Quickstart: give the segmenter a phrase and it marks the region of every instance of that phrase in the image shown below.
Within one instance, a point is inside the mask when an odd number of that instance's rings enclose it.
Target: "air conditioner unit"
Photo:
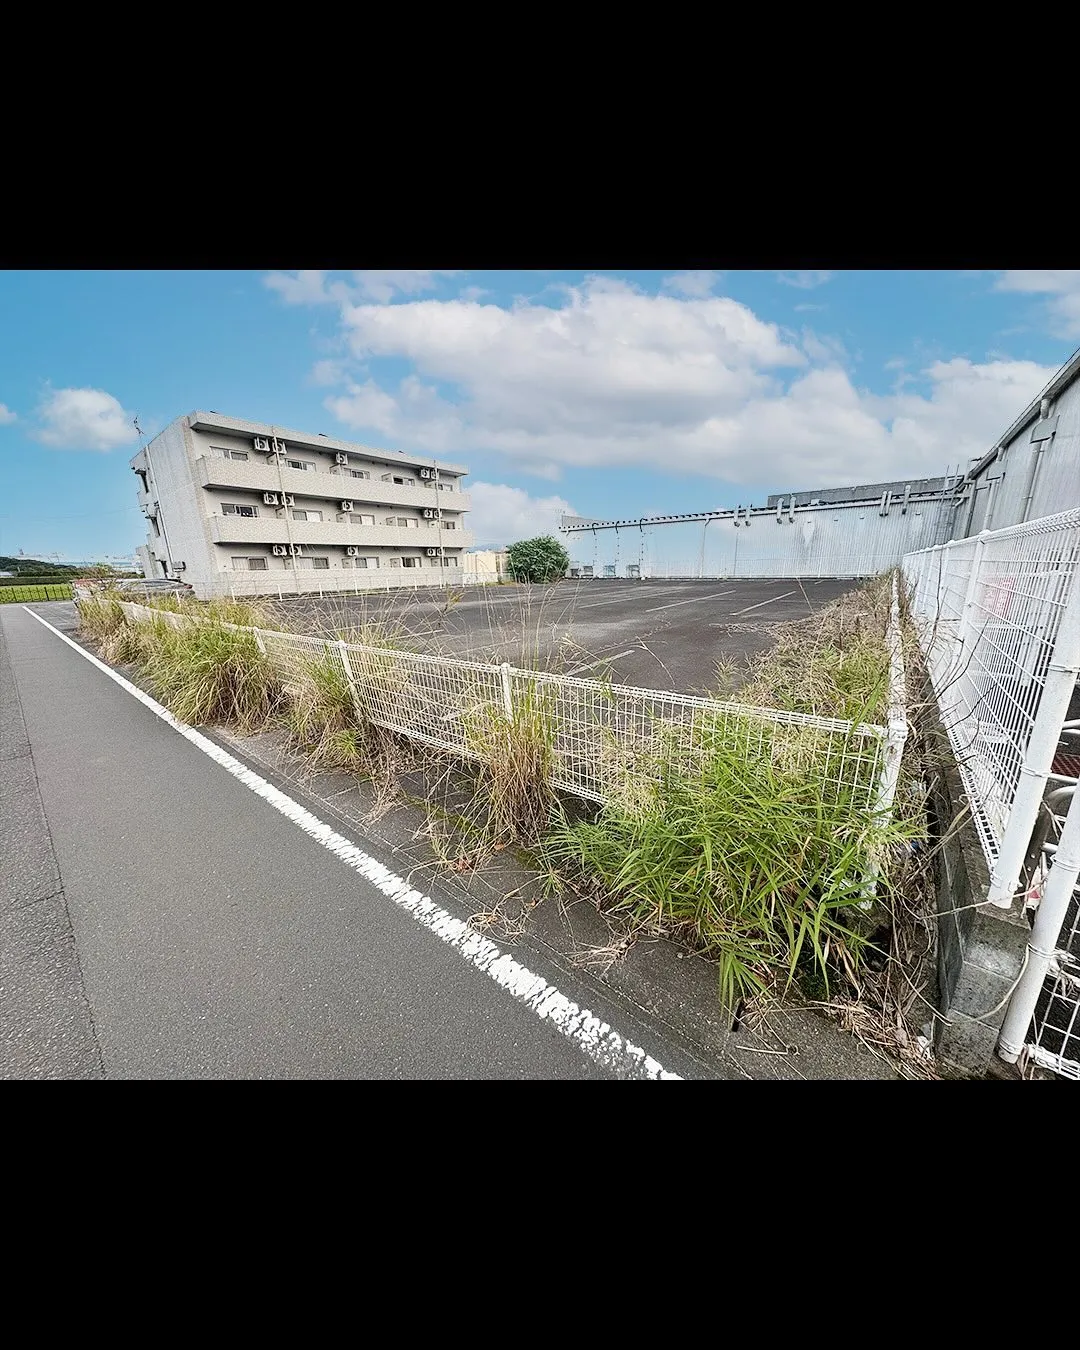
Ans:
[[[260,453],[270,453],[271,449],[270,445],[266,438],[260,437],[255,437],[253,442],[254,450]]]
[[[279,498],[278,494],[270,492],[264,492],[263,497],[264,504],[269,505],[279,505]]]
[[[423,508],[423,517],[426,519],[432,519],[436,518],[437,512],[435,508]]]
[[[348,500],[344,500],[339,503],[341,512],[348,513],[353,511],[353,502]]]
[[[434,548],[426,548],[425,552],[427,557],[434,557],[438,556],[438,549]]]
[[[186,570],[186,561],[174,561],[173,566],[174,571],[181,571]]]
[[[360,556],[360,549],[356,546],[347,546],[346,551],[346,555],[350,557],[355,557]]]
[[[433,479],[436,475],[436,470],[432,468],[421,467],[419,470],[419,477],[422,479]]]
[[[295,499],[293,494],[282,494],[282,503],[286,506],[293,506]]]
[[[302,545],[289,545],[288,548],[290,553],[294,556],[302,556]]]
[[[287,556],[288,552],[288,546],[276,544],[272,546],[272,552],[273,556]]]
[[[335,455],[335,461],[337,465],[348,465],[348,457],[347,453],[341,452],[337,452]]]
[[[280,457],[285,455],[287,447],[285,443],[274,437],[272,441],[271,447],[274,453]]]

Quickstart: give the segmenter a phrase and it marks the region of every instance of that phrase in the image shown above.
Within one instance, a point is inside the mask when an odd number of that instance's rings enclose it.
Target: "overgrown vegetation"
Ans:
[[[781,626],[774,647],[751,661],[745,680],[736,687],[739,671],[733,663],[716,665],[717,696],[755,706],[868,723],[880,722],[888,698],[889,654],[886,643],[891,599],[891,572],[843,596],[808,619]]]
[[[460,762],[439,751],[419,751],[385,726],[409,691],[396,648],[410,645],[397,623],[344,608],[331,626],[334,636],[369,649],[350,675],[332,648],[301,655],[276,670],[253,637],[226,625],[285,628],[282,617],[247,601],[196,602],[187,597],[157,596],[150,607],[200,619],[191,625],[127,625],[114,592],[79,602],[83,623],[109,660],[139,664],[159,697],[185,722],[226,722],[246,731],[279,724],[309,765],[368,777],[385,793],[406,760],[427,769],[429,826],[436,853],[458,871],[509,847],[524,846],[553,891],[583,894],[627,924],[627,933],[670,934],[716,961],[719,997],[727,1007],[796,990],[865,1019],[869,1006],[891,1019],[899,1006],[895,932],[904,903],[896,888],[910,881],[911,842],[924,829],[917,788],[904,776],[901,809],[892,821],[876,819],[833,783],[823,792],[822,763],[828,740],[835,755],[839,733],[786,725],[762,737],[760,722],[729,715],[689,727],[659,727],[635,750],[619,799],[599,809],[561,801],[550,786],[556,751],[556,718],[542,683],[515,678],[510,712],[483,682],[459,706],[467,749],[476,762],[465,791]],[[786,626],[773,649],[752,663],[746,683],[718,691],[733,701],[861,722],[880,722],[888,692],[888,577],[847,595],[803,623]],[[868,871],[882,864],[877,903],[866,908]],[[448,708],[430,703],[432,737]]]
[[[552,536],[548,535],[516,542],[507,548],[507,570],[513,581],[545,584],[558,580],[565,576],[570,564],[569,554],[563,545]]]
[[[836,974],[856,975],[868,945],[864,910],[867,867],[904,833],[853,807],[849,793],[823,793],[819,765],[802,753],[747,752],[748,740],[720,721],[695,731],[691,758],[684,733],[671,733],[646,774],[639,774],[633,799],[609,803],[592,819],[574,821],[560,811],[542,846],[543,857],[559,879],[625,916],[633,930],[676,935],[717,961],[720,1000],[733,1009],[741,1000],[789,987],[803,972],[814,972],[825,989]]]

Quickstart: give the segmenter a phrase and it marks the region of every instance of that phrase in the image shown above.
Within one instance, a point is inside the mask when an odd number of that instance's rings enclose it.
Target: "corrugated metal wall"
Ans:
[[[730,515],[709,521],[633,526],[569,534],[566,539],[573,574],[591,567],[593,575],[626,577],[639,567],[641,577],[804,577],[871,576],[898,564],[904,554],[948,539],[953,513],[950,499],[908,503],[906,515],[895,501],[883,517],[876,502],[794,508],[794,512],[759,511],[736,519]]]
[[[970,497],[961,507],[957,522],[957,538],[979,533],[983,528],[1002,529],[1080,506],[1080,380],[1075,379],[1051,399],[1047,418],[1034,418],[1001,447],[997,457],[980,469],[974,483],[974,504]],[[1031,473],[1038,460],[1033,494],[1025,512],[1025,500],[1031,489]],[[1057,426],[1052,436],[1045,436],[1050,426]]]

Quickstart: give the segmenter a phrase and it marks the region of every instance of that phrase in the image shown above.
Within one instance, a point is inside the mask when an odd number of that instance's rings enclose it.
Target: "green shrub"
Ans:
[[[564,546],[552,536],[541,536],[511,544],[507,551],[507,569],[513,580],[521,582],[544,583],[553,582],[565,576],[570,564],[570,558]]]

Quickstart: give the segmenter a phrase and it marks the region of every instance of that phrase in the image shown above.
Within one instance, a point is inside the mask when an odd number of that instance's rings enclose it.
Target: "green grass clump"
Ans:
[[[343,665],[336,652],[325,650],[300,659],[291,673],[288,705],[283,718],[293,747],[304,751],[313,767],[354,772],[371,776],[387,768],[390,734],[360,715]]]
[[[540,848],[545,863],[566,883],[583,889],[608,908],[629,918],[633,927],[680,937],[717,962],[720,999],[726,1007],[773,990],[779,977],[789,988],[804,970],[816,970],[824,986],[837,970],[856,973],[868,942],[859,929],[867,865],[887,848],[891,827],[854,808],[846,792],[827,801],[810,757],[765,749],[752,754],[727,722],[695,731],[691,748],[674,739],[654,765],[650,789],[627,800],[605,806],[594,820],[571,820],[560,811]],[[690,758],[695,768],[680,771]]]
[[[530,844],[539,839],[548,824],[555,797],[549,785],[554,759],[554,720],[543,690],[531,681],[515,689],[510,716],[501,705],[483,704],[465,716],[466,744],[478,762],[478,795],[483,817],[482,831],[487,845],[502,844],[514,839]]]
[[[181,720],[193,725],[229,723],[246,732],[262,727],[283,707],[284,697],[278,677],[252,635],[224,627],[221,623],[206,622],[175,629],[161,624],[147,654],[145,671],[159,699]]]
[[[79,616],[80,629],[86,632],[91,638],[100,643],[127,623],[117,592],[109,591],[101,591],[75,602]]]

